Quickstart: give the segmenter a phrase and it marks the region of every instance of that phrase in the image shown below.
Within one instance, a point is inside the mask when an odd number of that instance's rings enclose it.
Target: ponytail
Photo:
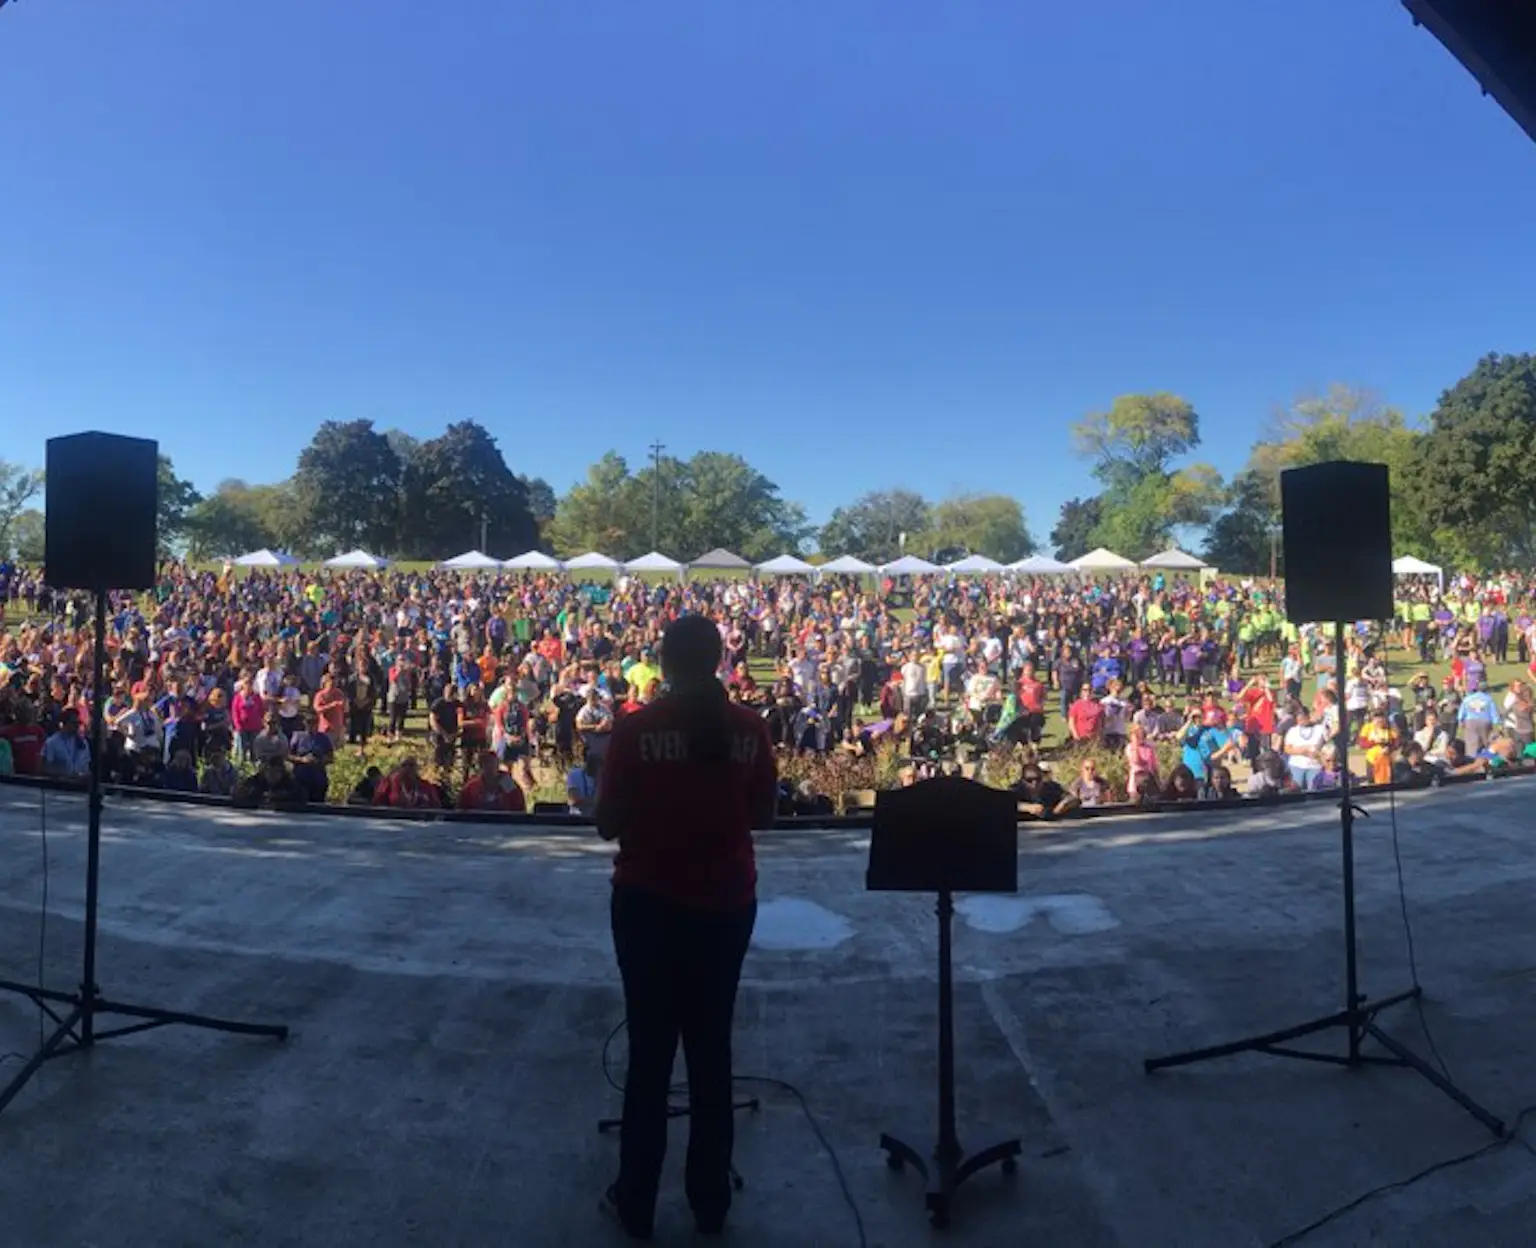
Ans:
[[[726,691],[716,675],[723,651],[716,624],[701,615],[686,615],[668,625],[662,640],[662,665],[673,691],[669,696],[683,709],[690,757],[694,761],[711,764],[723,763],[731,757],[730,718]]]

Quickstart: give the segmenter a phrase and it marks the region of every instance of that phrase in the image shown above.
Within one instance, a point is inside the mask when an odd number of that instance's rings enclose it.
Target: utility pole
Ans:
[[[486,553],[486,548],[488,537],[488,516],[486,511],[482,506],[481,513],[480,538],[480,543],[478,548],[482,553]]]
[[[653,489],[652,550],[659,550],[659,511],[660,489],[660,469],[661,455],[666,447],[658,440],[649,447],[653,463]]]

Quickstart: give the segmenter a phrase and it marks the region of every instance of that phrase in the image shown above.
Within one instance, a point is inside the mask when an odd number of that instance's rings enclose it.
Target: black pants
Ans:
[[[651,1226],[667,1143],[668,1091],[679,1037],[687,1063],[690,1128],[685,1175],[686,1198],[698,1219],[723,1219],[731,1201],[730,1167],[734,1138],[731,1039],[734,1005],[741,969],[756,918],[756,902],[738,911],[715,913],[681,907],[641,890],[615,887],[611,907],[613,940],[623,984],[628,1025],[629,1062],[623,1103],[618,1204],[627,1223]]]

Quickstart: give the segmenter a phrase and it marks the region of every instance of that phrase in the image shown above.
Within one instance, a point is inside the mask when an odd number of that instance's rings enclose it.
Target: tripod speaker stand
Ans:
[[[287,1039],[287,1026],[243,1023],[118,1001],[104,996],[96,982],[100,860],[100,829],[102,805],[100,763],[105,735],[103,713],[105,702],[104,681],[106,590],[96,591],[93,669],[93,744],[88,803],[87,871],[81,983],[77,992],[69,993],[11,981],[0,981],[0,990],[28,997],[56,1023],[56,1029],[0,1093],[0,1112],[6,1108],[44,1063],[67,1054],[91,1049],[96,1042],[169,1025],[182,1025],[236,1034]],[[106,1030],[97,1030],[96,1019],[103,1014],[139,1020],[130,1024]]]
[[[941,1229],[949,1224],[953,1196],[965,1180],[996,1164],[1007,1175],[1015,1174],[1022,1144],[1014,1138],[966,1156],[957,1136],[955,1101],[953,994],[951,943],[954,891],[1017,893],[1017,805],[1012,795],[957,777],[940,777],[899,790],[881,792],[877,798],[866,887],[873,891],[937,892],[939,980],[938,1063],[938,1137],[929,1163],[910,1144],[884,1133],[879,1142],[891,1169],[915,1168],[928,1183],[925,1201],[932,1225]]]
[[[108,588],[147,589],[155,586],[158,447],[156,442],[97,433],[50,439],[47,446],[46,575],[51,587],[90,589],[94,596],[94,643],[92,661],[92,743],[88,798],[86,887],[81,982],[78,991],[69,993],[17,982],[0,981],[0,990],[26,996],[54,1021],[57,1027],[0,1093],[0,1111],[4,1111],[44,1063],[67,1054],[89,1050],[99,1041],[173,1024],[283,1040],[289,1035],[286,1026],[242,1023],[120,1001],[104,996],[96,981],[102,799],[101,764],[105,742],[106,666],[106,617]],[[138,1020],[110,1030],[97,1030],[97,1018],[104,1014]]]
[[[1143,1069],[1150,1072],[1248,1052],[1343,1066],[1354,1070],[1367,1065],[1398,1066],[1413,1070],[1498,1136],[1505,1135],[1505,1123],[1458,1088],[1452,1080],[1380,1028],[1376,1016],[1388,1008],[1421,997],[1419,986],[1373,1001],[1359,992],[1355,900],[1353,824],[1356,813],[1365,814],[1352,804],[1348,759],[1348,717],[1341,703],[1337,743],[1340,778],[1340,793],[1345,975],[1344,1009],[1299,1024],[1235,1041],[1146,1060]],[[1322,1053],[1288,1047],[1292,1040],[1342,1029],[1346,1040],[1344,1053]],[[1337,678],[1343,678],[1345,664],[1344,625],[1337,622],[1333,628]],[[1363,1043],[1369,1038],[1386,1051],[1386,1055],[1363,1053]]]

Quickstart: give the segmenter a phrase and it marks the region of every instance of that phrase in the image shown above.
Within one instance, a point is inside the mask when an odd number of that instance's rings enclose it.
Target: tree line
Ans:
[[[536,548],[567,556],[594,549],[624,560],[655,549],[685,560],[721,546],[756,562],[786,552],[854,555],[878,563],[906,553],[944,559],[972,552],[1010,563],[1036,550],[1020,500],[998,494],[968,494],[937,501],[902,487],[872,491],[836,509],[820,528],[764,474],[737,454],[706,450],[686,459],[660,456],[637,471],[616,451],[605,454],[561,497],[542,479],[513,472],[490,432],[473,420],[450,424],[439,437],[423,440],[357,420],[321,424],[286,481],[267,485],[227,479],[206,497],[160,460],[160,534],[165,549],[204,560],[270,546],[314,559],[357,547],[403,559],[436,561],[475,547],[502,556]],[[1067,561],[1101,545],[1138,560],[1184,539],[1222,570],[1248,574],[1281,573],[1279,482],[1284,469],[1338,458],[1383,462],[1391,469],[1394,549],[1462,569],[1525,568],[1536,560],[1536,355],[1492,354],[1443,394],[1426,420],[1417,424],[1361,389],[1339,384],[1292,402],[1266,420],[1244,466],[1228,480],[1194,456],[1200,445],[1200,417],[1189,401],[1167,392],[1123,396],[1072,426],[1074,446],[1100,489],[1064,503],[1048,539],[1055,557]],[[43,557],[42,473],[0,460],[0,550],[36,562]]]

